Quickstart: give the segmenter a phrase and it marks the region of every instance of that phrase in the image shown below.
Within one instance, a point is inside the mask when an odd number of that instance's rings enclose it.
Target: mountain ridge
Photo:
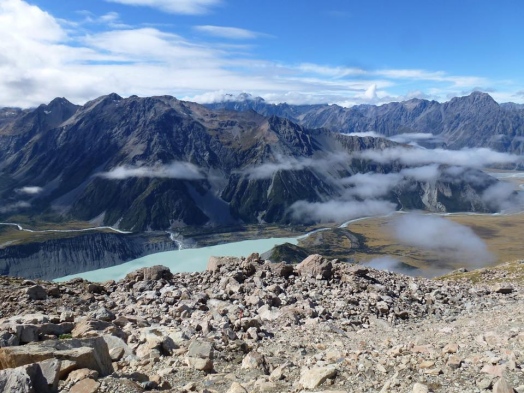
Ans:
[[[322,203],[342,196],[348,189],[339,180],[357,173],[396,173],[406,166],[397,162],[380,163],[354,154],[366,151],[379,151],[400,145],[385,139],[344,135],[324,128],[308,128],[283,117],[261,115],[253,111],[240,112],[209,109],[196,103],[182,101],[169,96],[123,98],[113,92],[78,107],[61,97],[30,111],[19,112],[0,126],[0,199],[4,206],[3,218],[23,208],[33,215],[42,212],[76,220],[90,221],[97,220],[104,224],[134,231],[162,230],[189,225],[222,225],[236,222],[288,224],[300,216],[289,214],[294,203]],[[436,183],[417,181],[397,187],[388,194],[389,203],[400,208],[423,208],[439,211],[455,211],[458,207],[476,211],[492,211],[481,200],[479,192],[496,182],[484,174],[483,187],[472,186],[463,178],[455,181],[440,180]]]
[[[445,103],[415,98],[407,101],[383,104],[379,106],[367,104],[344,108],[337,105],[306,105],[268,104],[257,99],[245,99],[241,101],[226,101],[204,105],[213,109],[229,109],[240,110],[253,109],[264,115],[270,115],[274,113],[292,120],[307,127],[323,127],[343,133],[375,132],[387,137],[407,133],[430,133],[443,138],[447,147],[453,149],[460,149],[466,147],[488,147],[495,150],[524,155],[524,113],[518,104],[498,104],[489,94],[476,91],[465,97],[456,97]]]

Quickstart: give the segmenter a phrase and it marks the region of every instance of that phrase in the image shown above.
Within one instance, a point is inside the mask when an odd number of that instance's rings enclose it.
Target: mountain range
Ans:
[[[253,97],[247,94],[242,94],[236,97],[225,96],[223,101],[205,105],[211,109],[225,109],[241,111],[252,110],[266,116],[276,115],[290,120],[306,127],[315,128],[323,127],[343,133],[367,133],[372,132],[389,137],[401,134],[433,134],[434,138],[428,142],[451,149],[486,147],[496,150],[516,154],[524,154],[524,105],[512,103],[498,104],[488,93],[474,92],[467,96],[454,98],[444,103],[416,98],[402,102],[394,102],[378,106],[372,105],[358,105],[348,108],[335,105],[307,105],[269,104],[259,97]]]
[[[395,132],[387,129],[389,118],[401,119],[402,124],[434,124],[434,132],[450,136],[451,145],[455,146],[466,137],[452,133],[436,119],[449,119],[447,108],[454,107],[469,128],[486,116],[465,111],[468,102],[478,110],[497,111],[521,120],[519,109],[504,110],[486,95],[477,94],[445,104],[417,100],[380,107],[360,107],[349,109],[332,106],[309,106],[269,105],[258,99],[244,101],[247,110],[232,111],[228,102],[226,109],[212,108],[166,96],[141,98],[134,96],[125,99],[113,93],[78,106],[60,97],[31,111],[9,108],[0,109],[0,220],[9,220],[17,216],[88,221],[96,225],[109,225],[131,231],[166,230],[182,226],[225,225],[236,223],[310,223],[324,220],[317,213],[332,201],[353,201],[377,214],[386,208],[443,211],[489,211],[493,210],[482,198],[482,193],[497,181],[474,168],[457,172],[453,178],[442,164],[433,179],[403,175],[407,165],[397,160],[381,162],[366,156],[363,152],[379,152],[403,145],[381,138],[350,136],[337,132],[370,130],[373,123],[375,131],[390,135]],[[368,173],[399,176],[398,182],[383,192],[380,203],[370,206],[367,195],[360,194],[354,175]],[[515,119],[513,133],[522,133],[520,123]],[[517,150],[523,145],[514,138],[511,145]],[[335,211],[335,217],[341,219],[346,217]],[[469,138],[476,143],[483,138]],[[412,130],[407,126],[399,131]]]

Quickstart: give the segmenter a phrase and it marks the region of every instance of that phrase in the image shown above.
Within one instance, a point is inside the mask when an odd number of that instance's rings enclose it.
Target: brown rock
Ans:
[[[331,278],[332,274],[332,263],[318,254],[314,254],[309,256],[296,266],[296,270],[298,271],[300,275],[307,275],[313,277],[321,276],[323,279],[327,279]]]
[[[100,383],[92,379],[86,379],[82,380],[76,384],[70,389],[70,393],[96,393],[99,391]]]
[[[209,258],[206,270],[213,272],[218,272],[224,266],[228,265],[237,264],[240,262],[240,258],[234,257],[217,257],[213,256]]]

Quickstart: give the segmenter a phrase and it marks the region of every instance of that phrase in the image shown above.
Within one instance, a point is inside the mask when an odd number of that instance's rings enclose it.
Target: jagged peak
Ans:
[[[494,104],[498,106],[498,103],[487,93],[486,93],[479,91],[475,91],[470,94],[466,96],[458,97],[453,98],[449,103],[453,102],[462,101],[477,104],[481,103],[493,105]]]

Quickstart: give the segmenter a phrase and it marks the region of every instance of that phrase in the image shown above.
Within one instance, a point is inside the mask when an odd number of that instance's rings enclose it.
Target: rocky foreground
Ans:
[[[438,281],[404,276],[324,259],[314,254],[296,266],[264,262],[255,253],[247,258],[211,258],[206,272],[174,275],[166,267],[158,266],[137,270],[119,282],[93,283],[78,279],[61,284],[0,277],[0,392],[141,392],[145,391],[238,393],[247,392],[494,392],[499,393],[524,392],[524,318],[523,287],[503,282],[511,277],[496,276],[498,284],[471,284],[464,281]]]

